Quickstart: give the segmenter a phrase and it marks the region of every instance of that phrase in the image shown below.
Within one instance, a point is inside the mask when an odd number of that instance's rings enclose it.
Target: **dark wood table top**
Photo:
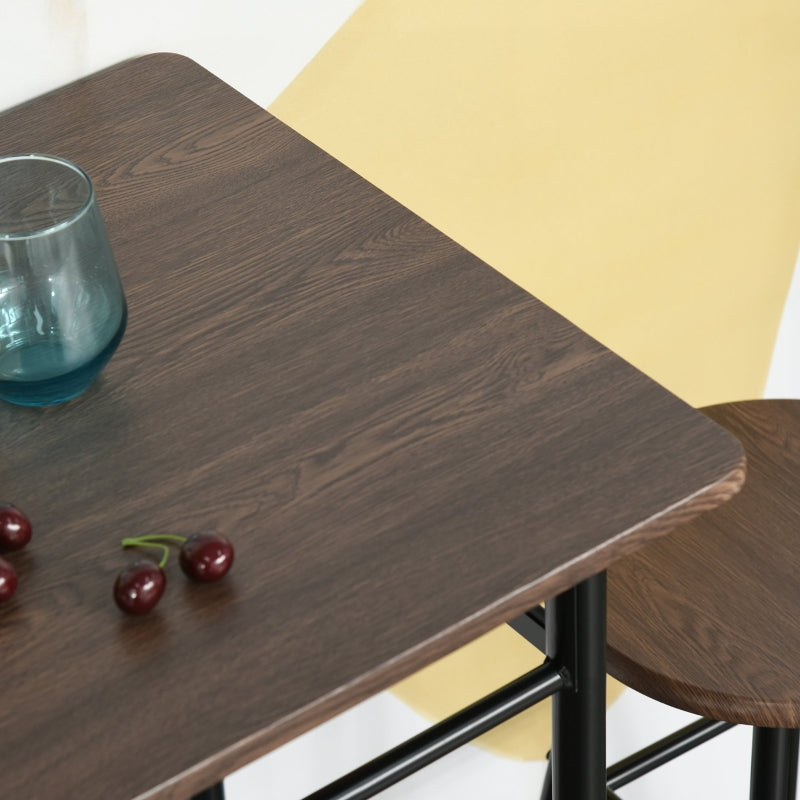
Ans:
[[[127,335],[98,385],[66,406],[43,410],[0,406],[0,496],[24,508],[35,522],[35,541],[16,557],[21,589],[0,611],[3,689],[0,707],[0,769],[4,797],[62,799],[182,798],[583,578],[736,491],[743,477],[742,451],[735,439],[439,232],[203,69],[183,57],[158,55],[130,61],[9,111],[0,118],[0,152],[48,151],[74,160],[92,175],[127,292],[130,314]],[[110,599],[115,574],[133,557],[118,545],[122,537],[160,532],[181,534],[216,528],[230,536],[238,551],[231,575],[217,585],[190,585],[171,562],[166,595],[151,617],[123,618]]]

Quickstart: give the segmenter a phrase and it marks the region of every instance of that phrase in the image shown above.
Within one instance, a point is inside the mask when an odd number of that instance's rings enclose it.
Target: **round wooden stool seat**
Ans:
[[[608,570],[608,671],[616,678],[649,697],[706,717],[770,728],[800,728],[800,400],[759,400],[711,406],[702,411],[740,438],[747,455],[747,478],[741,493],[721,507],[699,517]]]

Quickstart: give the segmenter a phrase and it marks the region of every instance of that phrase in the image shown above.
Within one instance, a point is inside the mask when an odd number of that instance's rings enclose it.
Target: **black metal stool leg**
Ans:
[[[797,780],[798,745],[800,741],[800,732],[793,730],[756,727],[753,731],[750,800],[795,800]]]
[[[195,795],[191,800],[225,800],[225,795],[222,781]]]
[[[606,576],[604,572],[584,581],[546,604],[547,656],[570,673],[571,685],[553,695],[553,739],[551,756],[554,800],[606,800],[605,666],[606,630]]]

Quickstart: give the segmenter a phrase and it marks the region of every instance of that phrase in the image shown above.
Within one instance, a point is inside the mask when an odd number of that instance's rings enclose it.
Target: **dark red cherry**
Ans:
[[[233,546],[228,539],[218,533],[198,533],[191,536],[182,544],[180,552],[180,566],[185,574],[196,581],[205,582],[215,581],[223,577],[229,570],[233,562],[234,554]]]
[[[121,610],[130,614],[143,614],[153,609],[160,599],[165,589],[166,579],[164,572],[158,565],[148,560],[139,560],[126,567],[119,573],[114,586],[114,598],[116,603]]]
[[[7,600],[13,596],[17,588],[18,581],[16,572],[11,564],[4,559],[0,558],[0,602]]]
[[[32,533],[32,527],[29,519],[21,510],[9,503],[1,503],[0,508],[0,549],[7,550],[17,550],[22,548],[30,541]]]

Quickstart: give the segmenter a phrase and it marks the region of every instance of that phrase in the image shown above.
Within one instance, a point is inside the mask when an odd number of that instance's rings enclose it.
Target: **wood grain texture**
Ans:
[[[707,415],[733,432],[744,445],[747,456],[748,481],[740,494],[724,506],[698,518],[609,569],[609,617],[608,646],[609,672],[644,694],[695,713],[719,719],[753,725],[800,728],[800,512],[800,400],[727,403],[705,409]]]
[[[0,406],[0,495],[21,505],[35,521],[35,543],[19,558],[21,589],[0,611],[4,689],[0,712],[0,765],[7,796],[47,798],[182,798],[594,572],[680,521],[733,495],[742,481],[742,450],[733,438],[466,251],[191,61],[166,54],[124,63],[0,116],[0,151],[46,151],[73,159],[92,175],[127,292],[130,314],[127,335],[98,385],[64,407],[41,411]],[[118,547],[121,537],[160,531],[183,533],[217,527],[235,541],[238,563],[219,586],[190,586],[170,563],[167,592],[154,616],[123,619],[110,601],[114,574],[132,557]]]

